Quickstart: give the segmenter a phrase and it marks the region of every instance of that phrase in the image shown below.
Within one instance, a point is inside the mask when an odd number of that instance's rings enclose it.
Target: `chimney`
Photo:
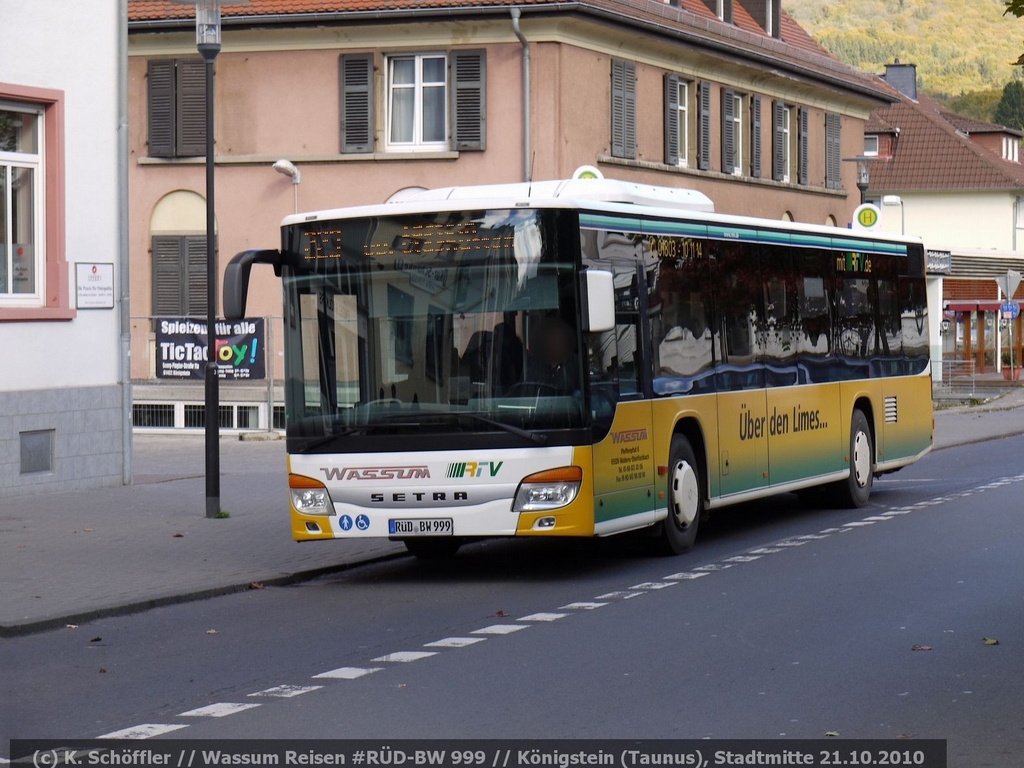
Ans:
[[[916,64],[902,64],[897,56],[892,64],[886,64],[883,79],[890,85],[912,100],[917,101],[916,74]]]

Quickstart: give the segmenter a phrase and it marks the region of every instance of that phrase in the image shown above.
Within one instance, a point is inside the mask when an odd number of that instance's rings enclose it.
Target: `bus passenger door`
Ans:
[[[611,422],[608,431],[593,449],[596,532],[600,534],[637,526],[627,518],[654,510],[655,500],[652,489],[655,479],[650,400],[644,397],[642,328],[640,322],[643,306],[638,290],[640,275],[635,262],[602,263],[600,268],[612,270],[614,276],[616,309],[616,327],[611,331],[587,334],[587,369],[590,382],[591,406],[596,424]]]
[[[763,353],[760,342],[759,325],[763,315],[757,248],[755,244],[730,241],[709,241],[716,290],[716,355],[715,378],[717,393],[719,436],[718,472],[721,482],[719,493],[724,496],[765,488],[769,482],[767,402]]]

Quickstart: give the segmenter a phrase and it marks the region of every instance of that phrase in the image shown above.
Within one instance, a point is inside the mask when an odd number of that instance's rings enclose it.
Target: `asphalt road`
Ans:
[[[1024,554],[1022,437],[934,453],[913,467],[878,480],[872,502],[863,510],[816,509],[791,497],[721,512],[703,529],[693,553],[677,558],[648,557],[640,541],[490,542],[467,547],[451,562],[431,564],[405,559],[371,565],[298,586],[257,590],[0,642],[0,737],[97,737],[149,725],[167,725],[170,738],[823,738],[829,731],[855,738],[948,738],[949,766],[1024,766]]]

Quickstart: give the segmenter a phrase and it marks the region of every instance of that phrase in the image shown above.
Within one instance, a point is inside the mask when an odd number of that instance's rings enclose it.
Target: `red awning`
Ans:
[[[998,312],[1001,307],[1001,302],[997,301],[957,301],[953,302],[948,302],[944,310],[956,312],[971,312],[975,311]]]

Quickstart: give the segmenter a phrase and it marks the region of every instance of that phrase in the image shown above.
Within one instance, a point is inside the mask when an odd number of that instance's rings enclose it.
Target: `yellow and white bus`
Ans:
[[[224,303],[227,319],[243,317],[251,265],[271,263],[283,281],[286,421],[292,532],[296,540],[389,536],[420,556],[450,555],[467,539],[505,536],[604,536],[648,527],[666,553],[680,553],[693,545],[702,516],[719,507],[781,493],[829,485],[838,504],[865,505],[875,476],[909,465],[930,450],[933,436],[924,249],[917,239],[715,214],[710,200],[700,193],[599,179],[453,188],[418,192],[385,204],[290,216],[283,221],[281,249],[238,253],[225,272]]]

